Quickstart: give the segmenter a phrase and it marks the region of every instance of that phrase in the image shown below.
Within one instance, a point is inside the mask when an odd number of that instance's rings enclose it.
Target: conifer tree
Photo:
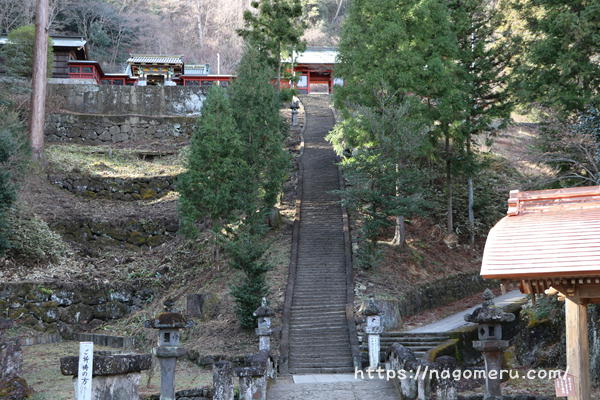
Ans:
[[[245,146],[235,122],[230,102],[224,88],[212,87],[203,106],[203,111],[191,140],[190,152],[187,161],[187,172],[180,177],[179,182],[181,221],[184,232],[193,236],[197,231],[197,223],[204,222],[211,228],[216,237],[226,224],[239,220],[246,208],[246,198],[250,183],[247,179],[248,167],[245,157]]]
[[[424,188],[427,178],[427,170],[419,158],[427,145],[427,126],[412,113],[417,101],[412,98],[406,98],[402,104],[393,104],[394,99],[382,88],[379,92],[379,103],[376,107],[353,106],[352,115],[337,126],[327,138],[332,142],[337,153],[342,156],[347,146],[354,148],[352,156],[344,159],[343,163],[347,179],[352,183],[343,193],[343,198],[351,207],[359,211],[364,218],[360,231],[360,241],[363,248],[359,255],[359,264],[365,267],[371,266],[375,260],[377,240],[386,228],[394,221],[396,230],[393,243],[401,246],[404,242],[404,218],[421,214],[427,205]]]
[[[262,298],[268,296],[268,289],[265,276],[272,266],[263,258],[268,246],[263,240],[263,226],[257,221],[253,221],[242,226],[236,234],[234,239],[227,243],[226,250],[230,260],[230,265],[243,273],[242,281],[231,288],[231,293],[235,299],[236,305],[236,312],[242,328],[249,329],[256,327],[256,319],[253,314],[260,304]]]
[[[16,200],[16,184],[20,179],[29,155],[23,121],[16,110],[14,104],[5,96],[9,93],[0,93],[0,256],[11,246],[8,239],[10,235],[10,225],[8,221],[8,213],[13,206]]]
[[[516,49],[513,39],[508,32],[503,32],[498,28],[505,25],[503,13],[499,7],[481,0],[456,0],[449,3],[453,28],[456,33],[459,50],[457,60],[460,66],[462,95],[466,106],[464,117],[458,121],[458,128],[463,133],[457,136],[463,139],[464,160],[461,169],[467,174],[467,208],[471,246],[475,239],[474,188],[473,178],[478,168],[474,151],[473,137],[485,132],[492,133],[503,127],[510,116],[512,102],[508,88],[510,76],[509,72],[513,65]]]
[[[281,87],[282,65],[282,57],[291,56],[294,51],[302,51],[306,48],[302,38],[306,24],[303,20],[303,6],[301,0],[259,0],[250,2],[255,11],[245,11],[244,18],[246,27],[237,32],[246,40],[246,44],[250,44],[267,56],[275,69],[277,74],[277,91]]]
[[[35,26],[31,25],[26,25],[15,29],[8,33],[8,43],[1,48],[1,55],[3,59],[3,63],[8,73],[12,75],[31,78],[33,71],[33,56],[35,37]],[[49,37],[48,43],[47,68],[48,76],[51,76],[54,58],[52,41]]]
[[[600,0],[540,0],[518,1],[514,0],[513,4],[527,22],[528,34],[523,36],[526,52],[526,56],[517,71],[519,76],[518,94],[521,99],[538,103],[544,107],[554,108],[564,116],[571,116],[575,113],[585,111],[591,106],[600,108],[600,64],[598,60],[600,49]]]
[[[270,210],[276,203],[289,168],[289,157],[284,148],[284,125],[279,113],[279,102],[277,93],[271,82],[273,68],[269,64],[264,53],[254,47],[248,46],[245,51],[238,69],[238,76],[230,89],[233,116],[240,136],[244,144],[244,152],[243,157],[249,169],[246,179],[250,187],[247,192],[246,203],[247,214]]]
[[[456,129],[454,123],[462,118],[466,107],[460,73],[461,67],[456,61],[459,53],[458,45],[451,21],[447,2],[442,0],[425,0],[416,2],[408,0],[354,0],[343,28],[340,46],[340,63],[335,73],[345,80],[345,87],[337,89],[336,106],[344,112],[349,113],[348,105],[357,104],[370,107],[377,106],[379,93],[373,87],[387,87],[394,100],[391,104],[402,104],[405,98],[412,97],[420,99],[420,106],[410,111],[419,115],[429,127],[430,146],[423,148],[428,150],[426,156],[443,162],[446,176],[448,231],[453,232],[453,180],[460,147],[463,140],[461,131]]]

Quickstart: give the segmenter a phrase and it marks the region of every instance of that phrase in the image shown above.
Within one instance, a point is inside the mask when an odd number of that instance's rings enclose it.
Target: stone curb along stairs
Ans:
[[[342,187],[343,181],[336,165],[337,158],[324,137],[334,125],[334,118],[329,103],[329,96],[304,96],[302,99],[306,113],[303,141],[303,152],[300,160],[297,199],[289,273],[284,310],[281,346],[281,374],[324,373],[353,373],[355,367],[360,367],[360,355],[353,310],[353,283],[351,249],[348,219],[346,212],[340,205],[339,197],[332,192]]]

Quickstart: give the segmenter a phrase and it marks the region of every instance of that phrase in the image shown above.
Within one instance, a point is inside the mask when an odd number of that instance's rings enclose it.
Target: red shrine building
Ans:
[[[194,86],[209,87],[213,85],[228,86],[233,79],[234,75],[215,75],[210,73],[210,68],[208,64],[185,64],[182,56],[174,55],[132,55],[127,61],[127,67],[123,73],[105,73],[98,62],[87,60],[70,60],[69,65],[69,78],[76,79],[91,79],[100,84],[117,85],[128,85],[145,86],[149,85],[172,86]]]
[[[212,74],[208,64],[185,64],[182,55],[168,55],[134,54],[127,60],[127,66],[122,73],[106,73],[98,61],[90,60],[86,41],[83,37],[69,36],[51,36],[54,53],[52,78],[77,80],[83,83],[93,83],[105,85],[136,86],[158,85],[163,86],[193,86],[207,88],[213,85],[228,86],[236,76],[232,75]],[[299,94],[322,93],[332,93],[335,85],[343,85],[342,80],[334,78],[334,68],[337,61],[338,50],[334,48],[309,47],[302,53],[294,54],[293,58],[284,60],[287,64],[293,62],[293,71],[287,70],[295,75],[294,81],[282,81],[281,87],[293,86]],[[0,46],[9,45],[7,37],[0,37]]]
[[[285,61],[294,63],[294,67],[293,71],[298,81],[293,85],[299,94],[322,93],[332,93],[335,85],[343,85],[342,80],[334,78],[334,68],[337,61],[338,52],[336,48],[316,47],[308,47],[303,53],[295,54],[293,58]],[[286,83],[281,86],[289,87],[291,83]]]

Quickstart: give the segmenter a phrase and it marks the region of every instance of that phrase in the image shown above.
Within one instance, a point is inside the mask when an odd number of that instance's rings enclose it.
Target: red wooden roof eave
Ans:
[[[511,281],[522,281],[555,278],[563,278],[567,279],[572,278],[579,278],[586,277],[595,278],[600,277],[600,272],[594,271],[559,271],[557,272],[546,272],[534,274],[525,273],[521,274],[515,273],[508,276],[505,274],[487,274],[481,273],[480,276],[485,279],[493,279]]]
[[[481,276],[487,279],[499,279],[512,281],[577,278],[587,277],[594,278],[600,277],[600,186],[526,192],[511,192],[509,203],[509,215],[500,220],[490,231],[486,243],[482,261]]]

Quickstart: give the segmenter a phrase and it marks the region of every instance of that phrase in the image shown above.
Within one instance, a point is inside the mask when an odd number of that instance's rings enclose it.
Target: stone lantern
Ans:
[[[500,308],[495,306],[493,293],[487,288],[483,294],[484,301],[480,307],[476,308],[472,314],[465,315],[465,321],[478,324],[478,336],[479,340],[473,342],[473,347],[482,352],[485,361],[486,377],[486,391],[484,396],[484,400],[501,400],[502,398],[500,383],[501,379],[500,373],[502,366],[503,352],[509,345],[508,340],[502,340],[502,324],[514,321],[516,316],[511,313],[506,313]]]
[[[261,306],[252,314],[258,318],[258,328],[256,329],[256,333],[259,337],[259,350],[263,350],[270,351],[270,338],[273,332],[271,328],[271,317],[274,316],[274,313],[268,305],[266,298],[262,297]]]
[[[297,126],[298,124],[298,112],[300,107],[298,101],[292,101],[290,106],[291,112],[291,122],[292,126]]]
[[[180,346],[180,330],[193,326],[193,321],[187,321],[182,314],[173,311],[174,302],[170,298],[164,302],[164,311],[156,316],[155,319],[145,321],[145,327],[159,330],[159,335],[158,346],[152,350],[158,359],[161,369],[161,389],[160,400],[175,400],[175,371],[177,358],[181,357],[186,354],[186,350]]]
[[[369,364],[369,369],[377,369],[380,361],[380,335],[383,331],[383,327],[381,317],[381,310],[376,305],[372,298],[363,312],[366,318],[366,323],[365,332],[368,336]]]

